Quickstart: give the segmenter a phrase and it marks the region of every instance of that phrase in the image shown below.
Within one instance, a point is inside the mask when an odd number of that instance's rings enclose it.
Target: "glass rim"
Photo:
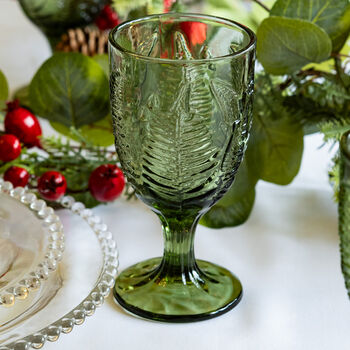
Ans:
[[[169,63],[182,65],[185,63],[203,63],[235,58],[243,55],[250,51],[256,44],[256,35],[251,29],[238,22],[221,17],[194,13],[173,13],[169,13],[155,14],[138,18],[124,22],[116,26],[110,31],[108,41],[111,46],[124,53],[135,58],[153,62]],[[233,28],[240,28],[246,33],[247,33],[250,39],[248,44],[241,49],[233,53],[221,56],[187,60],[189,59],[180,60],[165,58],[145,56],[131,51],[118,44],[115,39],[115,33],[132,24],[138,23],[157,18],[161,18],[163,17],[184,17],[202,19],[206,19],[210,21],[228,25]]]

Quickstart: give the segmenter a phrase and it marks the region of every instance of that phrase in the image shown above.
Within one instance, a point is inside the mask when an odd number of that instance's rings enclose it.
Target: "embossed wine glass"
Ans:
[[[255,37],[252,31],[242,25],[225,19],[202,15],[188,14],[161,14],[126,22],[112,30],[109,36],[111,101],[116,147],[126,177],[136,191],[138,197],[158,215],[162,225],[164,237],[164,253],[162,258],[153,258],[136,264],[121,272],[116,281],[114,295],[121,306],[132,313],[149,319],[172,322],[185,322],[206,319],[219,315],[233,308],[241,300],[242,288],[238,279],[226,269],[215,264],[195,259],[194,250],[194,235],[198,221],[225,193],[231,185],[242,159],[245,149],[251,122],[255,51]]]

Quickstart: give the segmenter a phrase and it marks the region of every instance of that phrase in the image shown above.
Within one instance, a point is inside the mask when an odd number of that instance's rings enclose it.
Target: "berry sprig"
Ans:
[[[100,147],[85,143],[82,138],[81,143],[73,142],[57,137],[42,137],[40,125],[36,117],[29,111],[17,105],[16,109],[9,108],[5,118],[5,130],[0,137],[0,174],[3,174],[5,180],[10,181],[15,186],[28,186],[39,193],[44,199],[50,201],[59,199],[63,194],[68,194],[83,202],[88,207],[92,207],[102,202],[110,202],[119,197],[125,188],[127,197],[131,198],[133,194],[126,183],[123,173],[118,166],[118,160],[116,152]],[[25,123],[17,122],[29,118],[33,121],[28,125],[36,125],[36,128],[24,128]],[[15,126],[10,130],[17,135],[7,133],[8,127],[12,120],[16,120]],[[33,134],[29,135],[32,130],[36,130]]]

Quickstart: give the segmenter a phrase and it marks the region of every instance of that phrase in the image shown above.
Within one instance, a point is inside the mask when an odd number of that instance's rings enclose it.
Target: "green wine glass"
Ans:
[[[238,279],[224,268],[208,262],[194,259],[194,235],[198,221],[226,192],[232,183],[245,151],[251,121],[254,78],[255,34],[244,26],[225,19],[203,15],[171,13],[151,16],[123,23],[112,30],[109,37],[111,101],[116,147],[126,177],[135,190],[138,197],[158,215],[162,225],[164,237],[164,253],[162,258],[153,258],[136,264],[121,272],[116,281],[114,292],[115,298],[123,308],[139,316],[155,320],[173,322],[187,322],[207,319],[221,314],[233,308],[242,298],[242,286]]]

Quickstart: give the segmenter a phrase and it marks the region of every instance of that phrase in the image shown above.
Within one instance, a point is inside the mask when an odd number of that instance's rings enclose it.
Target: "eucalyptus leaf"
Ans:
[[[8,99],[8,95],[9,91],[7,80],[5,76],[1,70],[0,71],[0,122],[2,122],[4,120],[5,114],[4,110],[6,109],[6,100]]]
[[[8,95],[9,91],[7,80],[5,76],[1,70],[0,71],[0,101],[5,101],[8,99]]]
[[[264,20],[260,26],[257,33],[258,40],[257,43],[257,52],[258,58],[268,73],[279,75],[286,74],[291,74],[310,62],[321,62],[325,60],[330,56],[332,45],[330,38],[324,30],[312,23],[303,20],[272,16]]]
[[[78,131],[83,137],[86,140],[93,145],[97,146],[106,147],[112,145],[114,142],[113,130],[112,125],[112,120],[110,115],[109,115],[103,119],[91,124],[82,126]],[[51,122],[51,126],[58,132],[76,141],[81,141],[78,136],[74,133],[66,126],[56,122]]]
[[[108,54],[100,54],[92,56],[92,59],[97,63],[98,63],[105,73],[108,78],[109,76],[109,61]]]
[[[255,112],[251,134],[251,140],[252,144],[247,151],[248,162],[250,168],[254,169],[261,179],[265,181],[281,185],[286,185],[290,183],[299,172],[303,150],[303,130],[299,123],[296,122],[286,115],[280,118],[274,119],[269,115],[261,115]]]
[[[330,35],[332,40],[333,46],[333,52],[339,52],[344,46],[349,36],[350,32],[350,6],[349,4],[344,14],[335,27],[335,29]]]
[[[163,13],[163,0],[132,0],[134,1],[126,0],[112,0],[113,6],[118,14],[119,17],[124,18],[128,17],[128,19],[131,19],[154,13]]]
[[[230,226],[238,226],[245,222],[248,218],[254,205],[255,195],[255,186],[258,180],[254,173],[250,172],[248,168],[248,164],[246,160],[244,160],[241,165],[236,176],[235,182],[229,190],[219,202],[205,214],[200,223],[206,226],[214,228],[220,228]]]
[[[78,53],[58,53],[51,57],[43,64],[35,75],[30,85],[29,91],[30,105],[36,114],[51,121],[60,123],[68,127],[80,128],[84,125],[90,124],[104,118],[109,112],[109,91],[108,80],[102,68],[91,58]]]
[[[243,23],[253,30],[255,31],[257,29],[258,25],[264,18],[268,16],[267,12],[259,6],[255,6],[252,1],[251,8],[247,12],[247,3],[243,1],[221,0],[207,0],[203,2],[203,13],[209,13],[212,15],[233,19],[238,22]]]
[[[271,10],[270,15],[275,16],[279,16],[303,19],[311,22],[322,28],[328,33],[332,40],[333,46],[333,51],[340,50],[349,34],[350,28],[350,16],[349,12],[350,8],[348,0],[320,0],[316,1],[304,0],[277,0]]]
[[[29,90],[29,85],[27,85],[21,87],[14,92],[14,99],[18,99],[20,103],[21,106],[31,109],[30,107]]]
[[[142,17],[146,16],[149,14],[148,9],[147,3],[146,5],[135,8],[130,11],[127,16],[127,20],[133,20]]]
[[[255,199],[255,187],[250,190],[243,197],[237,200],[232,200],[231,206],[227,204],[223,205],[218,203],[201,219],[200,224],[212,228],[218,228],[239,226],[240,225],[247,221],[253,208],[254,203]],[[229,191],[227,196],[231,196]]]

